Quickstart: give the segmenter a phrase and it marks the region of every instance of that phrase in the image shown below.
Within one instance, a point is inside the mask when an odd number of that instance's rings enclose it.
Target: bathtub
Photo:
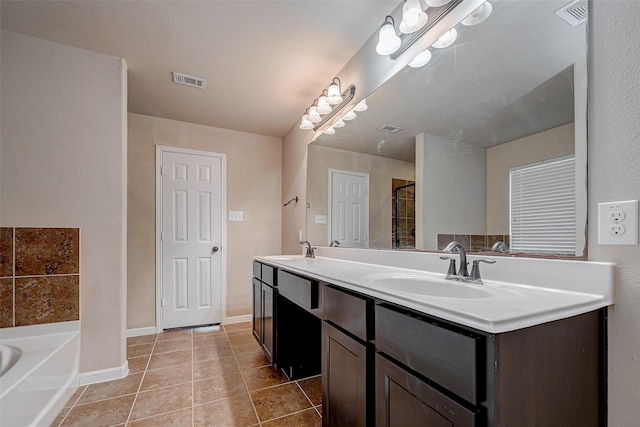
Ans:
[[[41,325],[0,329],[0,373],[0,426],[5,427],[49,426],[78,387],[79,363],[80,321],[72,321]]]

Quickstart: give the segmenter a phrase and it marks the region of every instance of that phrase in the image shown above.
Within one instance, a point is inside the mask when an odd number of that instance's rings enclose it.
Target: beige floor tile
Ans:
[[[128,416],[135,396],[131,395],[80,405],[75,405],[69,412],[61,425],[65,427],[71,426],[84,427],[88,426],[95,427],[105,427],[117,425],[126,422]]]
[[[215,325],[217,326],[210,326],[200,327],[192,329],[192,334],[193,332],[194,337],[198,335],[213,334],[215,334],[224,335],[225,333],[223,329],[220,325]]]
[[[131,345],[135,345],[149,343],[154,343],[156,339],[157,335],[155,334],[151,334],[153,335],[148,335],[133,337],[127,338],[126,343],[128,346]]]
[[[221,375],[209,378],[194,381],[194,405],[205,403],[223,398],[248,393],[242,377],[239,372],[228,372]]]
[[[251,320],[246,322],[238,323],[226,325],[223,325],[224,330],[227,332],[240,330],[245,329],[250,329],[252,328],[252,324]]]
[[[143,356],[141,357],[127,358],[128,361],[129,373],[133,373],[142,372],[146,370],[150,356]]]
[[[154,344],[152,343],[144,343],[146,344],[131,345],[127,346],[127,358],[130,358],[150,355]]]
[[[252,391],[285,383],[288,381],[286,377],[282,372],[271,367],[267,366],[268,367],[263,367],[245,370],[242,371],[243,376],[249,390]]]
[[[50,427],[55,427],[59,426],[70,410],[72,408],[63,408],[56,418],[51,424]]]
[[[127,427],[192,427],[192,408],[187,408],[176,411],[155,416],[135,421],[128,423]]]
[[[229,341],[233,343],[235,341],[241,340],[248,339],[250,338],[255,340],[252,329],[241,329],[243,330],[230,331],[226,333],[229,340]]]
[[[313,409],[311,404],[295,382],[252,392],[251,393],[251,398],[254,404],[260,420],[260,422],[266,421],[309,408]]]
[[[130,420],[132,421],[178,410],[191,407],[192,401],[192,383],[184,384],[147,391],[139,393],[132,411]]]
[[[158,369],[185,364],[192,364],[192,352],[189,348],[189,350],[183,350],[166,353],[155,354],[151,356],[151,361],[150,359],[148,370]]]
[[[199,427],[224,426],[225,427],[241,427],[253,425],[258,422],[251,402],[247,394],[244,394],[236,396],[222,399],[212,402],[200,405],[194,406],[194,426]]]
[[[177,330],[165,331],[159,334],[157,340],[158,342],[166,340],[172,340],[192,335],[192,330],[190,329],[181,329]]]
[[[192,366],[189,364],[185,365],[180,365],[146,372],[140,390],[143,391],[191,382],[192,380]]]
[[[153,354],[163,353],[191,349],[192,347],[192,340],[190,336],[185,336],[179,339],[171,340],[166,340],[157,342],[153,350]]]
[[[225,334],[203,334],[194,336],[193,341],[193,348],[207,346],[224,345],[228,345],[228,340]]]
[[[314,408],[317,412],[320,417],[322,418],[322,405],[318,405],[320,406],[315,406]]]
[[[240,373],[239,369],[234,357],[226,357],[224,358],[214,359],[206,361],[194,363],[194,367],[193,371],[195,380],[220,376],[226,373]]]
[[[84,386],[79,386],[77,390],[74,393],[69,399],[67,402],[64,407],[67,408],[72,407],[77,401],[86,389],[88,385],[82,385]]]
[[[143,373],[137,373],[131,374],[122,379],[99,383],[89,385],[77,403],[78,405],[121,396],[133,394],[137,393],[140,383],[142,379]]]
[[[321,405],[322,403],[322,389],[321,376],[317,376],[310,378],[306,379],[297,381],[301,387],[306,396],[307,396],[314,406]]]
[[[253,352],[262,348],[260,346],[254,338],[249,338],[243,340],[232,342],[231,346],[233,350],[236,354],[240,354],[249,352]]]
[[[262,349],[251,352],[236,354],[236,358],[241,369],[247,369],[265,366],[270,364],[263,350]]]
[[[262,424],[262,426],[267,427],[321,427],[323,421],[315,410],[316,409],[310,409],[270,421]]]
[[[213,345],[201,347],[195,347],[193,350],[193,356],[194,362],[199,362],[209,360],[232,357],[234,355],[230,345],[227,342],[216,345]]]

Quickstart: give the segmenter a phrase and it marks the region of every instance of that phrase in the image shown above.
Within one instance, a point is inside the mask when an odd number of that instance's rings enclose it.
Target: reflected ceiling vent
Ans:
[[[384,125],[379,128],[380,132],[381,131],[389,133],[397,133],[403,129],[401,128],[396,126],[390,125]]]
[[[587,16],[587,0],[574,0],[557,11],[555,13],[561,18],[574,27],[586,22]]]
[[[174,83],[176,83],[193,87],[202,88],[202,89],[206,88],[206,80],[199,78],[179,73],[175,72],[172,72],[173,78]]]

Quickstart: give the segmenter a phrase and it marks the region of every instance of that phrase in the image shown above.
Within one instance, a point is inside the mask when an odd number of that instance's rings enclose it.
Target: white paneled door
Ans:
[[[343,247],[368,248],[368,240],[369,174],[329,169],[330,191],[329,197],[330,213],[330,242],[337,240]]]
[[[160,170],[161,200],[161,298],[162,328],[170,328],[217,323],[221,323],[223,266],[222,260],[223,218],[223,158],[219,155],[204,155],[163,151]]]

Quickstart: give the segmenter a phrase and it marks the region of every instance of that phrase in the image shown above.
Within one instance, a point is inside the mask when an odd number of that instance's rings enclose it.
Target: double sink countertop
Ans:
[[[549,288],[542,284],[515,283],[483,278],[484,284],[466,283],[445,279],[445,275],[428,271],[328,257],[305,258],[301,255],[254,256],[257,261],[301,275],[329,283],[414,310],[490,333],[503,333],[581,314],[613,304],[613,266],[597,263],[570,261],[566,271],[564,280],[549,280]],[[580,284],[570,282],[581,279],[580,274],[572,277],[571,268],[580,268],[580,264],[599,264],[594,267],[602,271],[603,279],[580,290]],[[562,274],[557,263],[548,267],[557,274]],[[523,275],[527,274],[527,263],[523,268]],[[513,262],[504,257],[501,262]]]

